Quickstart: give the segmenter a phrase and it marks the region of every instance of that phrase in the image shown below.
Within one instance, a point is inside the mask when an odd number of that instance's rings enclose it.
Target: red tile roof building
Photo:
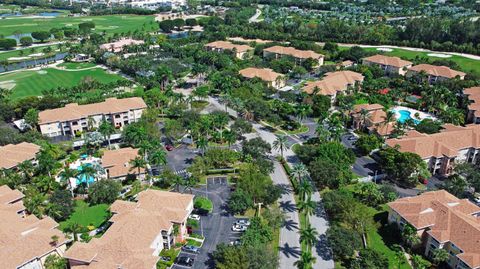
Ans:
[[[282,74],[275,72],[271,69],[265,68],[254,68],[251,67],[240,70],[239,73],[244,77],[250,79],[255,78],[259,78],[263,81],[267,83],[269,87],[272,87],[276,89],[279,89],[285,86],[286,80],[285,76]]]
[[[427,64],[420,64],[412,67],[408,70],[406,75],[409,77],[417,75],[423,72],[427,75],[428,82],[433,83],[442,81],[455,78],[457,77],[462,80],[464,79],[466,74],[462,72],[454,70],[446,66],[438,66]]]
[[[395,122],[386,123],[386,119],[387,115],[385,111],[383,106],[379,104],[360,104],[354,106],[351,113],[352,121],[352,127],[355,129],[360,129],[365,128],[371,133],[376,133],[381,136],[388,136],[394,131],[395,127]]]
[[[318,94],[329,96],[333,99],[331,100],[334,101],[337,95],[337,94],[346,92],[350,88],[348,87],[353,87],[362,83],[365,77],[359,73],[351,71],[337,71],[333,72],[326,73],[322,79],[317,81],[309,82],[303,87],[303,91],[309,94],[314,94],[315,92]]]
[[[409,61],[404,60],[398,57],[394,57],[377,54],[372,56],[368,57],[362,59],[362,64],[370,66],[377,66],[381,69],[387,74],[402,75],[406,75],[407,69],[411,67],[413,63]]]
[[[476,268],[480,268],[480,208],[466,199],[459,199],[444,190],[427,192],[415,197],[402,198],[388,204],[390,209],[388,218],[389,222],[398,224],[401,229],[408,223],[414,227],[422,240],[422,243],[425,248],[425,256],[432,258],[434,249],[444,249],[450,254],[448,264],[453,268],[457,269]]]
[[[470,88],[464,89],[463,93],[467,96],[469,101],[468,108],[467,121],[472,122],[476,124],[480,124],[480,87],[472,87]]]
[[[0,146],[0,169],[10,169],[15,167],[21,163],[25,161],[32,161],[35,159],[36,155],[40,150],[40,146],[31,143],[24,142],[17,144],[9,144],[4,146]]]
[[[244,59],[248,57],[249,53],[253,51],[253,48],[247,45],[240,45],[234,44],[228,41],[217,41],[206,44],[205,47],[208,50],[218,52],[230,51],[235,53],[235,57],[240,59]]]
[[[321,66],[324,62],[324,55],[315,52],[310,50],[299,50],[295,48],[291,47],[277,46],[272,46],[263,50],[264,57],[270,57],[279,58],[287,56],[294,58],[297,63],[300,63],[309,58],[316,60],[319,63],[315,66]]]

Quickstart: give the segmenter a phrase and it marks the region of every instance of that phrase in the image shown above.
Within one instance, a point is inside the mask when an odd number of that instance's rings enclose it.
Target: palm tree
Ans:
[[[38,169],[43,173],[47,173],[50,178],[51,176],[51,170],[55,168],[56,162],[54,158],[50,152],[45,150],[41,150],[37,157],[38,163]]]
[[[389,123],[394,121],[395,119],[395,113],[392,111],[388,110],[387,112],[386,110],[386,115],[382,118],[384,118],[384,126],[388,125]]]
[[[305,179],[301,180],[298,188],[300,199],[304,200],[308,200],[308,199],[311,195],[313,192],[313,188],[309,181]]]
[[[309,175],[307,167],[302,163],[297,163],[292,167],[291,174],[297,181],[298,182],[300,182],[301,179],[308,176]]]
[[[369,114],[368,110],[364,109],[363,107],[360,111],[361,125],[360,129],[361,128],[363,129],[366,125],[367,118]]]
[[[59,174],[62,180],[66,180],[70,190],[71,190],[73,197],[73,191],[72,187],[70,183],[70,178],[76,178],[78,175],[79,171],[74,169],[71,169],[67,166],[64,167],[64,168]]]
[[[224,132],[223,136],[228,145],[229,148],[236,142],[237,138],[237,136],[235,132],[231,131],[224,131]]]
[[[444,249],[439,248],[434,250],[433,251],[432,256],[434,264],[438,266],[440,264],[448,261],[450,257],[449,253]]]
[[[111,146],[111,143],[110,136],[115,133],[115,127],[110,123],[104,119],[99,126],[98,132],[99,131],[104,137],[104,139],[108,141],[108,147],[110,150]]]
[[[186,191],[188,188],[190,191],[191,194],[192,192],[192,188],[195,187],[198,182],[199,181],[195,178],[191,176],[187,178],[184,181],[184,190]]]
[[[141,173],[141,169],[146,167],[147,161],[146,163],[145,159],[139,156],[136,157],[136,158],[130,161],[131,168],[129,169],[132,170],[137,169],[138,175],[139,177]]]
[[[87,129],[90,131],[92,131],[96,123],[95,119],[91,116],[90,115],[87,119]]]
[[[284,157],[284,151],[287,147],[287,142],[288,140],[286,136],[277,136],[277,138],[273,143],[273,148],[276,150],[280,150],[281,152],[281,156],[283,160]]]
[[[17,166],[17,168],[23,175],[25,179],[25,180],[29,180],[33,175],[34,171],[34,167],[31,161],[28,160],[21,163]]]
[[[300,259],[294,262],[294,265],[299,269],[311,269],[313,268],[312,264],[316,261],[316,258],[312,256],[312,255],[311,251],[307,250],[308,251],[302,251],[301,254]]]
[[[184,184],[185,182],[185,180],[180,176],[176,175],[172,180],[172,184],[175,186],[176,192],[180,192],[179,191],[180,186]]]
[[[158,149],[151,153],[149,157],[149,162],[154,165],[159,166],[167,164],[166,151],[162,149]]]
[[[307,199],[307,200],[298,202],[298,206],[299,210],[307,215],[307,217],[308,217],[314,214],[317,207],[317,204],[313,201],[311,199]]]
[[[201,149],[202,151],[202,156],[206,155],[205,154],[205,152],[208,147],[208,139],[205,137],[203,136],[199,138],[197,142],[197,148]]]
[[[300,242],[306,244],[307,248],[307,249],[311,250],[312,246],[318,241],[318,237],[319,235],[315,228],[311,227],[311,226],[309,223],[308,226],[306,228],[302,229],[301,228],[299,232],[300,234]]]
[[[310,105],[304,104],[302,104],[297,107],[297,116],[300,122],[300,124],[302,124],[304,119],[312,112],[312,109]]]
[[[97,174],[97,170],[92,166],[86,165],[84,165],[80,168],[82,169],[78,171],[78,177],[81,179],[85,180],[86,184],[88,185],[90,177],[95,179]]]
[[[75,222],[72,222],[65,228],[65,232],[71,233],[73,234],[73,238],[74,242],[78,241],[78,233],[80,233],[83,228],[79,223]]]

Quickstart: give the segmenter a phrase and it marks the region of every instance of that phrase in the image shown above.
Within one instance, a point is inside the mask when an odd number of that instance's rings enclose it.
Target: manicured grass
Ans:
[[[141,31],[144,26],[146,31],[150,31],[158,29],[158,25],[154,20],[154,16],[146,16],[129,14],[127,15],[115,15],[95,16],[73,17],[61,16],[54,18],[11,18],[3,20],[0,26],[0,35],[8,36],[13,35],[14,31],[19,31],[22,33],[30,33],[34,31],[48,31],[52,28],[73,27],[78,28],[78,24],[89,21],[94,22],[96,27],[93,32],[101,33],[105,30],[107,34],[113,35],[114,33],[118,33],[139,30]]]
[[[0,52],[0,61],[17,62],[21,60],[8,60],[9,58],[14,57],[29,57],[30,54],[41,53],[42,53],[42,50],[46,48],[51,46],[53,50],[57,49],[59,45],[46,45],[44,46],[34,47],[34,52],[32,52],[31,48],[25,48],[17,50],[15,50]],[[24,60],[30,60],[42,58],[46,57],[44,56],[37,56],[35,57],[31,57]],[[22,56],[20,51],[24,51]]]
[[[195,246],[197,247],[201,247],[202,245],[202,243],[198,241],[191,239],[187,239],[187,245]]]
[[[416,56],[423,57],[427,57],[433,60],[439,60],[444,59],[453,61],[457,63],[461,67],[462,71],[467,72],[471,72],[480,75],[480,61],[454,55],[448,58],[443,58],[431,56],[427,55],[434,52],[419,52],[400,49],[392,49],[392,52],[384,52],[385,55],[401,57],[407,59],[411,59],[409,60],[415,59]],[[367,51],[381,52],[376,49],[376,48],[363,48]]]
[[[168,268],[172,266],[176,257],[177,257],[180,252],[180,249],[170,248],[172,249],[165,249],[161,251],[160,256],[166,257],[170,257],[172,259],[168,262],[162,261],[160,260],[157,264],[157,269],[164,269]]]
[[[90,226],[91,225],[97,228],[109,218],[110,214],[108,210],[109,206],[106,204],[101,204],[93,206],[89,206],[85,201],[78,200],[75,207],[74,212],[69,219],[65,221],[60,223],[60,229],[63,230],[71,223],[77,223],[84,227]]]
[[[70,87],[78,85],[84,77],[89,77],[103,83],[107,83],[119,80],[123,80],[123,78],[117,75],[106,73],[103,69],[99,68],[79,71],[67,71],[51,68],[47,68],[39,71],[35,71],[29,70],[0,75],[0,87],[2,86],[12,91],[11,98],[15,99],[28,96],[41,96],[43,90],[53,89],[59,87]]]
[[[76,70],[81,69],[88,68],[96,66],[96,65],[97,64],[88,62],[78,63],[69,62],[65,62],[63,63],[58,65],[58,67],[65,67],[65,69],[70,70]]]

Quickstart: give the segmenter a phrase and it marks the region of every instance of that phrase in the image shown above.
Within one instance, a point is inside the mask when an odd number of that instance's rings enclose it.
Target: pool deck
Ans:
[[[420,120],[428,119],[437,120],[437,118],[430,114],[414,109],[402,106],[396,106],[391,109],[395,114],[395,118],[396,116],[397,120],[401,118],[400,111],[404,110],[410,112],[412,119],[422,121]],[[418,112],[418,118],[413,115],[417,114]]]

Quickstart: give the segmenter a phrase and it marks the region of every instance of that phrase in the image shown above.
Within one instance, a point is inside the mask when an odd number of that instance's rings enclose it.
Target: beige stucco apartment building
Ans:
[[[118,53],[116,52],[121,52],[124,48],[125,47],[133,45],[140,45],[146,43],[142,40],[136,40],[128,38],[124,39],[121,39],[117,41],[100,45],[100,49],[108,51]]]
[[[101,159],[101,165],[105,170],[108,178],[113,178],[111,179],[119,178],[123,178],[130,174],[138,174],[138,170],[132,168],[131,161],[140,156],[137,149],[129,147],[113,150],[105,150]],[[145,173],[145,169],[141,168],[140,171],[140,175],[143,175]]]
[[[326,73],[322,79],[317,81],[309,82],[301,89],[308,94],[318,94],[322,95],[329,96],[334,103],[338,94],[348,94],[350,88],[354,87],[361,84],[364,80],[364,76],[359,73],[351,71],[338,71]]]
[[[412,197],[402,198],[388,204],[389,208],[388,222],[392,223],[396,223],[401,230],[406,224],[410,224],[416,229],[424,248],[424,255],[431,259],[435,249],[445,249],[449,254],[448,264],[454,269],[473,269],[480,268],[480,208],[466,199],[459,199],[444,190],[427,192],[418,196]]]
[[[31,143],[23,142],[18,144],[9,144],[4,146],[0,146],[0,169],[12,169],[21,163],[25,161],[30,161],[33,163],[35,163],[36,154],[40,151],[40,146]]]
[[[299,50],[295,48],[291,47],[275,46],[263,49],[263,56],[267,58],[272,57],[276,59],[283,57],[292,57],[297,64],[301,64],[305,60],[310,58],[315,60],[318,63],[316,67],[324,65],[324,55],[315,52],[310,50]]]
[[[26,215],[22,199],[25,196],[17,190],[13,190],[4,184],[0,189],[0,268],[5,269],[43,269],[46,258],[50,255],[56,255],[63,256],[66,249],[66,244],[71,240],[65,237],[63,233],[57,229],[58,225],[54,220],[49,217],[39,219],[33,215]],[[52,241],[55,235],[58,240]]]
[[[395,122],[386,123],[386,113],[383,106],[379,104],[360,104],[354,106],[350,114],[351,116],[353,129],[357,130],[360,129],[367,129],[371,133],[375,133],[381,136],[387,136],[391,134],[394,130]]]
[[[139,120],[143,111],[147,106],[142,98],[136,97],[123,99],[109,98],[103,102],[84,105],[79,105],[76,103],[67,104],[65,107],[47,110],[39,112],[39,127],[42,134],[49,137],[63,136],[74,136],[76,132],[86,131],[88,129],[89,121],[93,123],[93,128],[97,128],[101,123],[103,119],[107,120],[117,128],[121,128],[126,125]]]
[[[400,75],[404,76],[409,68],[412,67],[412,62],[404,60],[398,57],[394,57],[377,54],[369,57],[363,58],[362,61],[363,64],[369,66],[377,66],[381,69],[388,75]]]
[[[400,151],[405,152],[410,152],[418,154],[427,164],[429,171],[433,174],[444,176],[450,175],[452,173],[456,163],[466,162],[476,164],[480,164],[480,125],[471,124],[464,127],[449,124],[445,124],[439,133],[431,134],[426,134],[413,130],[407,132],[404,137],[391,139],[386,140],[386,144],[391,147],[398,146]]]
[[[212,42],[205,45],[205,48],[210,51],[220,52],[229,51],[233,52],[236,58],[240,59],[244,59],[248,58],[253,51],[253,48],[247,45],[239,45],[226,41],[214,41],[216,42]]]
[[[452,79],[457,77],[462,81],[465,77],[466,73],[454,70],[446,66],[438,66],[427,64],[420,64],[412,67],[408,69],[406,76],[409,77],[415,76],[423,72],[427,75],[427,79],[430,84],[447,80]]]
[[[193,209],[193,195],[154,190],[146,190],[138,194],[136,202],[131,202],[119,200],[113,203],[110,209],[113,214],[110,220],[111,225],[102,237],[92,239],[89,243],[77,242],[66,252],[65,257],[69,260],[70,268],[109,269],[123,268],[128,269],[154,269],[159,259],[159,253],[164,249],[168,249],[179,241],[184,241],[187,234],[186,222]],[[178,236],[173,234],[178,228]]]
[[[480,124],[480,87],[472,87],[470,88],[464,89],[463,94],[466,95],[469,101],[468,108],[467,121],[472,123],[479,124]]]
[[[244,77],[250,79],[254,78],[258,78],[265,82],[268,86],[273,88],[275,89],[279,89],[285,86],[286,84],[286,77],[282,74],[275,72],[271,69],[265,68],[254,68],[250,67],[240,70],[239,73]]]

